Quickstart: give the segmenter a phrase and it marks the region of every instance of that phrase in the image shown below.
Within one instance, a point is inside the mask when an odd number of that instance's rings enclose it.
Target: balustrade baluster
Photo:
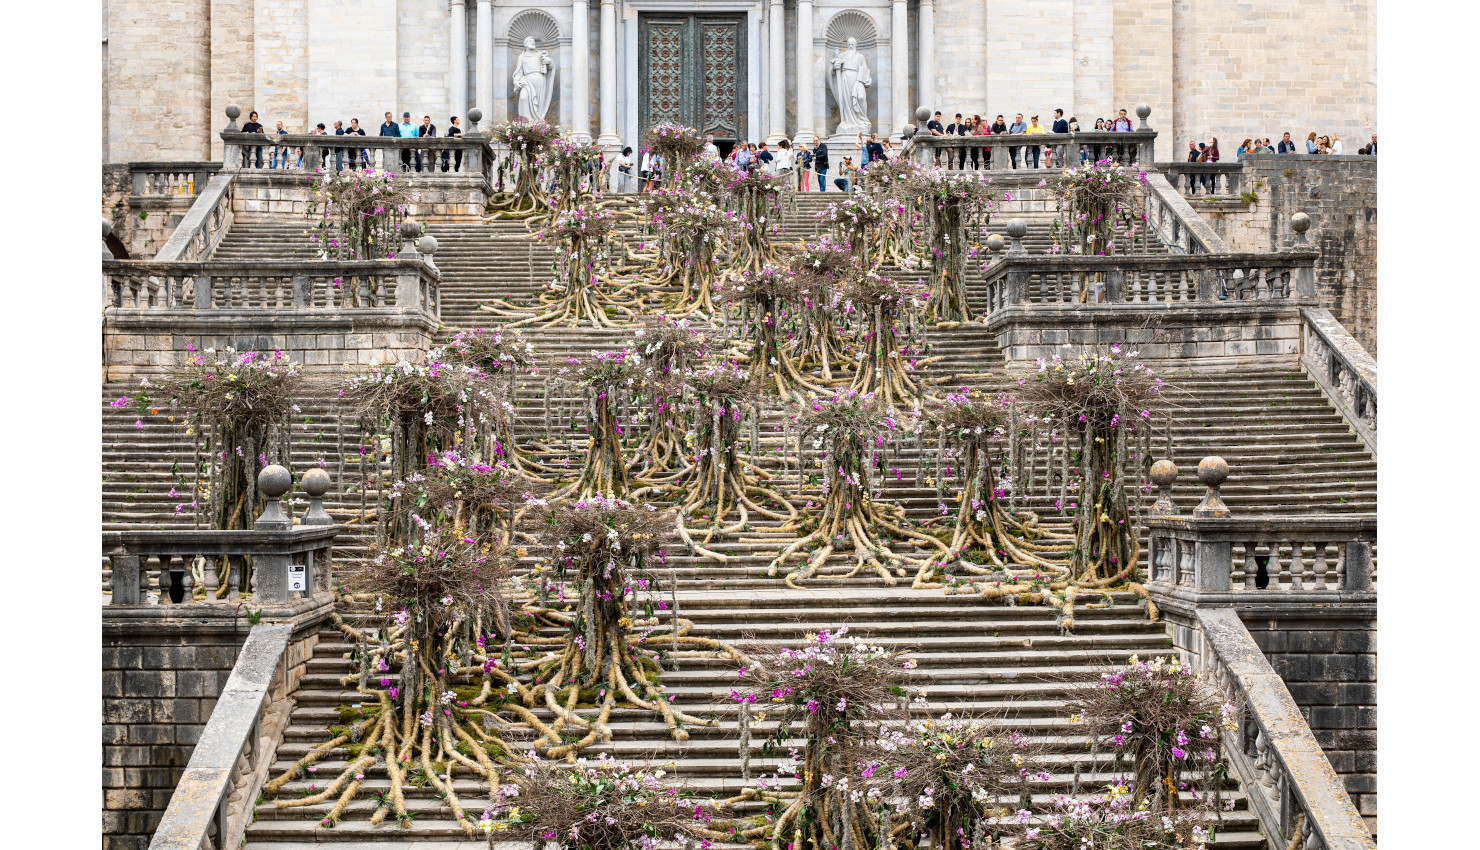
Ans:
[[[219,559],[214,556],[207,555],[202,557],[203,565],[203,587],[206,601],[214,601],[220,586],[218,568]]]

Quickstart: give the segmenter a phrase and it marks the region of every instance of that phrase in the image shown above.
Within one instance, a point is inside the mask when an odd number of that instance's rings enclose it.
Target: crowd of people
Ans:
[[[248,145],[245,154],[249,167],[264,168],[264,148],[268,151],[265,167],[273,169],[304,168],[304,147],[289,147],[281,141],[269,141],[268,145]],[[439,154],[442,172],[461,171],[464,157],[463,150],[430,151],[403,149],[400,153],[402,168],[408,171],[435,171]],[[428,115],[424,115],[420,123],[413,122],[411,112],[403,112],[401,122],[397,123],[388,110],[377,135],[381,137],[412,138],[439,138],[439,129]],[[310,163],[311,167],[327,170],[330,155],[334,160],[334,171],[343,170],[347,159],[350,169],[369,168],[371,163],[368,149],[349,147],[325,147],[319,149],[319,163]],[[367,136],[358,118],[351,118],[349,128],[337,119],[331,132],[322,121],[309,131],[307,135]],[[253,110],[241,128],[241,132],[274,136],[289,135],[282,122],[277,120],[275,131],[266,131]],[[462,136],[463,132],[457,116],[451,116],[445,130],[440,132],[442,138]]]

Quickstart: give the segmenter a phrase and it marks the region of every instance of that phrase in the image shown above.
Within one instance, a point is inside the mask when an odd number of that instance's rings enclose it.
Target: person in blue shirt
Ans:
[[[288,149],[286,145],[278,144],[273,147],[271,154],[271,168],[275,169],[280,167],[284,169],[288,169]],[[282,121],[276,122],[275,135],[282,136],[287,135],[287,131],[284,127]]]
[[[857,137],[857,142],[862,149],[862,167],[866,167],[876,159],[885,159],[884,147],[879,141],[877,132],[871,133],[868,142],[864,142],[861,131]]]
[[[1027,126],[1021,113],[1017,113],[1014,121],[1008,129],[1008,134],[1025,134],[1027,130]],[[1018,159],[1020,147],[1014,146],[1008,149],[1013,170],[1018,168]]]
[[[402,138],[416,138],[418,134],[416,125],[411,120],[410,112],[403,112],[403,120],[398,126],[399,136]],[[401,150],[401,158],[403,170],[409,170],[411,166],[411,151],[408,147]]]

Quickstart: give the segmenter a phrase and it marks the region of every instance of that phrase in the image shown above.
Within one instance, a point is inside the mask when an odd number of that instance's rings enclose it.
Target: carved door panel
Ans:
[[[741,106],[745,101],[745,22],[743,16],[725,15],[661,14],[641,14],[639,30],[639,120],[645,141],[650,128],[662,122],[678,122],[714,135],[717,141],[742,140],[747,129]]]

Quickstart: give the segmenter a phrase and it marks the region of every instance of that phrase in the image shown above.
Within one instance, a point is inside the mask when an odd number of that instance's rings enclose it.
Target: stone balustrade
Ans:
[[[1063,134],[1005,134],[962,136],[934,136],[920,130],[910,139],[907,150],[915,163],[924,168],[938,167],[947,171],[987,171],[1034,170],[1024,156],[1034,146],[1055,151],[1052,170],[1044,160],[1039,160],[1045,175],[1060,169],[1102,159],[1109,159],[1119,164],[1151,163],[1156,132],[1149,130],[1124,132],[1093,131]]]
[[[1087,292],[1087,306],[1200,304],[1213,305],[1244,302],[1311,303],[1314,298],[1314,268],[1317,252],[1246,253],[1088,256],[1080,255],[1031,255],[1010,249],[1006,254],[996,251],[984,274],[985,297],[984,312],[988,315],[1010,306],[1079,304]]]
[[[420,258],[391,260],[206,262],[104,261],[105,304],[112,311],[188,311],[195,312],[253,311],[267,314],[334,309],[399,309],[420,312],[435,320],[440,316],[440,273]]]
[[[211,162],[129,162],[132,195],[141,198],[150,198],[186,195],[193,196],[204,190],[211,178],[220,171],[220,164]]]
[[[1309,515],[1305,516],[1194,517],[1156,516],[1148,519],[1150,546],[1148,557],[1151,584],[1198,593],[1247,595],[1271,598],[1285,595],[1361,593],[1372,589],[1372,549],[1377,537],[1377,519],[1370,515]]]
[[[1241,195],[1243,167],[1241,163],[1235,162],[1177,162],[1157,163],[1156,167],[1166,178],[1170,185],[1185,197],[1224,198],[1238,199]]]
[[[1233,608],[1197,610],[1196,616],[1202,646],[1198,661],[1206,679],[1215,689],[1231,696],[1245,708],[1238,730],[1225,734],[1225,752],[1244,785],[1265,834],[1274,846],[1305,848],[1309,850],[1366,850],[1376,846],[1369,830],[1281,677],[1277,674]]]
[[[151,586],[157,587],[158,606],[210,606],[218,604],[218,591],[224,588],[219,604],[236,605],[242,598],[242,577],[250,562],[250,597],[260,606],[282,606],[320,596],[328,599],[332,581],[332,546],[340,530],[322,509],[322,498],[330,482],[323,470],[310,470],[302,484],[313,502],[296,528],[280,503],[292,485],[291,477],[286,468],[274,464],[262,468],[257,483],[266,505],[250,530],[190,529],[106,531],[102,533],[102,552],[111,561],[110,606],[151,605]]]
[[[153,850],[193,850],[239,846],[250,812],[250,805],[262,783],[286,721],[291,675],[287,669],[294,626],[286,623],[253,624],[234,666],[212,709],[208,721],[172,794],[148,846]]]
[[[1377,453],[1377,363],[1329,311],[1323,308],[1307,307],[1302,310],[1302,365],[1373,453]]]
[[[1184,195],[1168,181],[1167,176],[1158,171],[1149,171],[1147,175],[1145,201],[1145,221],[1162,242],[1180,253],[1192,255],[1224,253],[1230,250],[1229,246],[1213,229],[1210,224],[1193,210]]]
[[[227,130],[222,132],[224,170],[231,172],[270,170],[270,152],[273,147],[288,149],[292,170],[312,172],[348,172],[356,168],[388,171],[414,180],[478,177],[488,181],[494,154],[486,139],[479,136],[407,138],[371,136],[332,136],[297,134],[276,135],[250,134]],[[258,158],[258,148],[262,148],[262,158]],[[299,149],[303,153],[299,167]]]
[[[235,186],[231,174],[212,176],[189,210],[154,258],[159,262],[197,262],[210,256],[234,221]]]

